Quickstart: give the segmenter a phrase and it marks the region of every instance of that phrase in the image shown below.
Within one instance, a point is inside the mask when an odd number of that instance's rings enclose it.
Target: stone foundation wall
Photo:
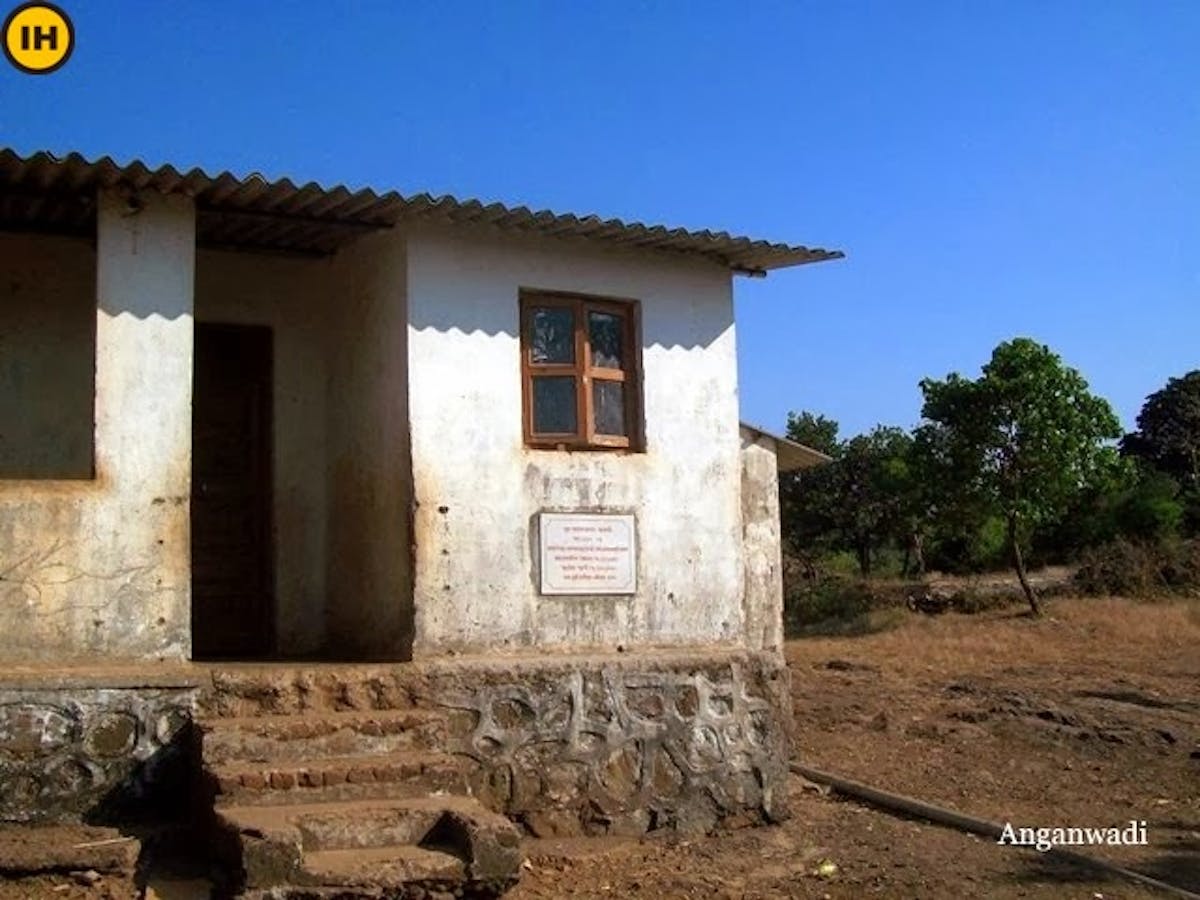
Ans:
[[[778,820],[786,816],[784,789],[789,748],[790,700],[787,669],[770,653],[665,659],[644,655],[572,664],[515,663],[507,670],[444,671],[429,683],[436,704],[458,711],[455,750],[477,764],[472,789],[485,803],[521,822],[534,836],[632,834],[663,828],[693,832]]]
[[[663,828],[695,832],[784,819],[791,708],[787,669],[777,655],[759,651],[671,651],[653,653],[461,659],[399,664],[196,667],[193,683],[103,683],[99,673],[87,684],[41,676],[23,684],[0,679],[0,821],[111,821],[153,815],[164,808],[178,816],[196,773],[191,716],[268,716],[414,708],[445,713],[445,750],[464,761],[472,792],[491,808],[512,818],[536,836],[630,835]]]
[[[10,822],[104,820],[152,815],[160,808],[178,807],[186,797],[191,762],[188,744],[195,690],[187,687],[103,687],[57,684],[51,679],[42,685],[0,685],[0,820]]]

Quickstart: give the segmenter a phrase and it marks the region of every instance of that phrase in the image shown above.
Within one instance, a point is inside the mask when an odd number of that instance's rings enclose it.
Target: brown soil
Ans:
[[[1032,621],[1013,608],[976,616],[906,616],[896,629],[867,636],[811,639],[789,643],[797,732],[795,756],[812,766],[1013,826],[1110,826],[1146,819],[1149,846],[1079,848],[1200,893],[1200,605],[1183,603],[1144,605],[1115,600],[1052,600],[1044,618]],[[801,897],[1152,897],[1159,893],[1037,854],[840,800],[792,778],[793,818],[784,825],[701,839],[662,838],[536,846],[513,900],[565,897],[746,898]],[[816,874],[822,861],[835,863],[836,873]]]
[[[1088,852],[1200,893],[1200,604],[1141,605],[1117,600],[1053,600],[1044,619],[1032,620],[1012,609],[971,616],[929,617],[903,613],[897,628],[867,636],[808,639],[789,643],[797,732],[795,755],[809,765],[982,817],[1027,826],[1105,826],[1145,819],[1150,844],[1144,848],[1084,848]],[[534,842],[521,883],[507,896],[515,900],[561,898],[798,898],[921,897],[1144,898],[1161,894],[1044,856],[841,800],[796,777],[791,782],[793,818],[779,827],[747,829],[709,838],[662,835],[640,839]],[[113,872],[88,886],[88,877],[63,871],[17,882],[0,880],[0,899],[117,900],[131,895],[131,884]],[[159,900],[204,897],[207,884],[183,881],[156,885]],[[64,833],[64,840],[76,845],[96,836]],[[895,624],[895,609],[880,617]]]
[[[58,898],[62,900],[135,900],[139,893],[134,881],[134,871],[138,856],[138,842],[112,829],[83,826],[8,826],[0,826],[0,900],[24,900],[30,898]]]

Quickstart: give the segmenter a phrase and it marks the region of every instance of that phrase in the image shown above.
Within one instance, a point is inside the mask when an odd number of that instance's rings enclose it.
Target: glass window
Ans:
[[[623,317],[607,312],[590,311],[589,316],[589,335],[592,357],[592,366],[597,367],[619,369],[623,368],[624,321]]]
[[[541,434],[573,434],[578,431],[576,378],[569,376],[542,376],[533,378],[533,404],[534,432]]]
[[[524,432],[527,445],[553,448],[635,449],[635,435],[640,434],[641,390],[634,339],[636,303],[530,292],[522,296],[522,367],[526,415]]]
[[[626,436],[627,431],[625,413],[624,392],[625,386],[622,382],[597,379],[593,383],[593,401],[594,425],[596,433],[604,435]]]
[[[530,339],[531,359],[532,363],[547,363],[570,364],[575,362],[575,337],[574,310],[569,307],[534,307],[530,317]]]

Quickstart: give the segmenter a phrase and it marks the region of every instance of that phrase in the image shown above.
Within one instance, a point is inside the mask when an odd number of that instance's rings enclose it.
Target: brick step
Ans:
[[[215,782],[217,805],[298,803],[383,798],[407,798],[437,793],[462,794],[467,793],[466,760],[449,754],[423,751],[401,751],[382,755],[358,755],[300,760],[285,759],[254,761],[238,761],[208,766],[207,770]]]
[[[199,693],[198,708],[203,718],[302,714],[312,712],[328,712],[403,709],[414,707],[411,689],[414,676],[411,664],[266,664],[262,665],[235,665],[214,667],[210,674],[210,683]]]
[[[296,760],[325,756],[339,757],[360,754],[382,755],[407,750],[426,750],[444,746],[448,738],[448,723],[445,713],[408,709],[331,712],[288,715],[210,718],[201,720],[199,726],[203,736],[203,759],[209,766],[241,761]]]
[[[363,896],[397,896],[396,891],[419,885],[452,892],[465,886],[474,896],[498,893],[517,879],[523,859],[518,828],[469,797],[430,796],[405,800],[231,807],[217,811],[222,843],[238,857],[228,861],[245,875],[246,897],[260,889],[272,889],[271,897],[306,896],[314,889],[341,889],[340,897],[356,897],[355,887],[377,891]]]

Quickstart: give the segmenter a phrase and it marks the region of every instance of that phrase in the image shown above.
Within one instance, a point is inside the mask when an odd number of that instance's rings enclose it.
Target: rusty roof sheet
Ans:
[[[287,178],[271,181],[258,174],[238,176],[226,171],[213,176],[196,167],[183,173],[169,164],[153,168],[138,160],[121,165],[108,156],[92,161],[75,152],[59,158],[43,151],[24,157],[10,149],[0,149],[0,230],[27,230],[87,234],[94,228],[96,189],[118,186],[192,196],[197,207],[197,240],[205,245],[322,255],[332,253],[363,232],[416,222],[488,226],[508,232],[583,239],[609,246],[670,252],[704,257],[742,273],[761,274],[771,269],[841,258],[840,251],[755,240],[722,232],[699,231],[540,210],[426,194],[413,195],[308,183],[299,185]]]

